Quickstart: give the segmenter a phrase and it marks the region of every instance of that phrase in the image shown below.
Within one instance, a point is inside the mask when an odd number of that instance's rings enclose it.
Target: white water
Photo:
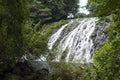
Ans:
[[[73,22],[74,21],[70,21],[69,23],[62,26],[56,33],[51,36],[49,41],[48,44],[48,48],[51,49],[52,49],[52,48],[54,44],[60,36],[61,33],[64,28]]]
[[[93,44],[94,46],[92,39],[90,38],[95,29],[97,19],[95,18],[85,18],[87,19],[77,20],[76,21],[80,24],[77,26],[72,30],[66,33],[66,35],[63,36],[62,33],[65,33],[64,30],[66,28],[70,28],[71,26],[69,25],[74,24],[74,21],[76,20],[73,20],[69,22],[70,23],[64,25],[55,33],[50,37],[48,44],[48,48],[51,50],[52,50],[54,45],[57,43],[58,43],[58,45],[57,47],[60,52],[59,55],[57,52],[54,60],[56,61],[60,61],[62,56],[65,55],[66,55],[65,60],[67,62],[71,61],[74,62],[92,62],[92,53],[94,50]],[[66,50],[68,50],[68,52],[63,54],[63,52]],[[60,41],[58,42],[56,41],[61,37]]]

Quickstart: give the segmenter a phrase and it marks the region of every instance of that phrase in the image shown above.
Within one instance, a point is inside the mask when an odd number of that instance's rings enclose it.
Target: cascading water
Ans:
[[[99,19],[95,18],[85,18],[83,19],[76,19],[72,20],[68,23],[64,25],[55,33],[49,38],[48,47],[51,51],[52,50],[54,45],[55,47],[53,48],[60,50],[58,51],[60,52],[56,53],[54,61],[60,61],[62,58],[62,56],[66,56],[64,58],[66,59],[63,59],[67,62],[71,61],[72,62],[92,62],[92,55],[95,48],[94,45],[93,39],[91,37],[94,32],[96,28],[96,21]]]
[[[73,22],[72,20],[71,22],[62,26],[56,33],[51,36],[48,44],[50,50],[51,48],[52,50],[52,48],[54,44],[60,36],[61,33],[64,28]]]

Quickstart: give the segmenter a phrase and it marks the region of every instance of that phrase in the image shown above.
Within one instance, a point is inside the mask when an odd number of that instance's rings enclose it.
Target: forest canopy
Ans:
[[[119,9],[120,9],[120,1],[118,0],[88,0],[88,3],[86,7],[87,7],[87,9],[91,12],[89,13],[94,15],[92,16],[107,16],[111,14]]]
[[[79,0],[31,0],[30,11],[31,12],[30,16],[34,19],[35,23],[40,21],[41,22],[45,23],[43,22],[56,21],[62,19],[66,19],[69,13],[72,13],[74,16],[78,11],[78,9],[79,5],[78,7]]]

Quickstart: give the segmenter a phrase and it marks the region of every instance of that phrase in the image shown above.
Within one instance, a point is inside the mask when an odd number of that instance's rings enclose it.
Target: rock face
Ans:
[[[108,27],[109,27],[109,23],[105,22],[102,22],[97,25],[96,26],[94,32],[92,33],[91,38],[93,41],[94,45],[94,49],[95,49],[101,45],[106,41],[108,37],[106,33],[105,35],[104,29]]]
[[[97,18],[85,18],[81,19],[74,19],[72,20],[68,23],[64,25],[56,32],[49,38],[48,47],[51,51],[52,50],[56,49],[58,52],[56,54],[54,59],[52,60],[54,61],[58,61],[58,62],[62,60],[64,56],[64,61],[69,62],[82,62],[80,63],[87,62],[92,62],[92,57],[93,53],[97,47],[98,47],[102,44],[103,44],[106,39],[107,39],[107,35],[104,33],[104,29],[108,26],[108,23],[104,22],[99,23],[101,24],[96,24],[98,20]]]

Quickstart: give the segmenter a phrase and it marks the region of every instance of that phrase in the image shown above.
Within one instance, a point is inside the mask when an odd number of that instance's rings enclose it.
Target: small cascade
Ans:
[[[48,47],[51,50],[55,49],[54,48],[58,50],[60,52],[56,53],[54,61],[61,61],[62,57],[63,56],[64,56],[64,60],[67,62],[92,62],[92,56],[95,49],[94,45],[93,38],[90,37],[93,35],[93,34],[96,28],[96,21],[98,21],[98,19],[96,18],[86,18],[82,19],[76,19],[72,20],[68,23],[64,25],[56,32],[49,38]]]

